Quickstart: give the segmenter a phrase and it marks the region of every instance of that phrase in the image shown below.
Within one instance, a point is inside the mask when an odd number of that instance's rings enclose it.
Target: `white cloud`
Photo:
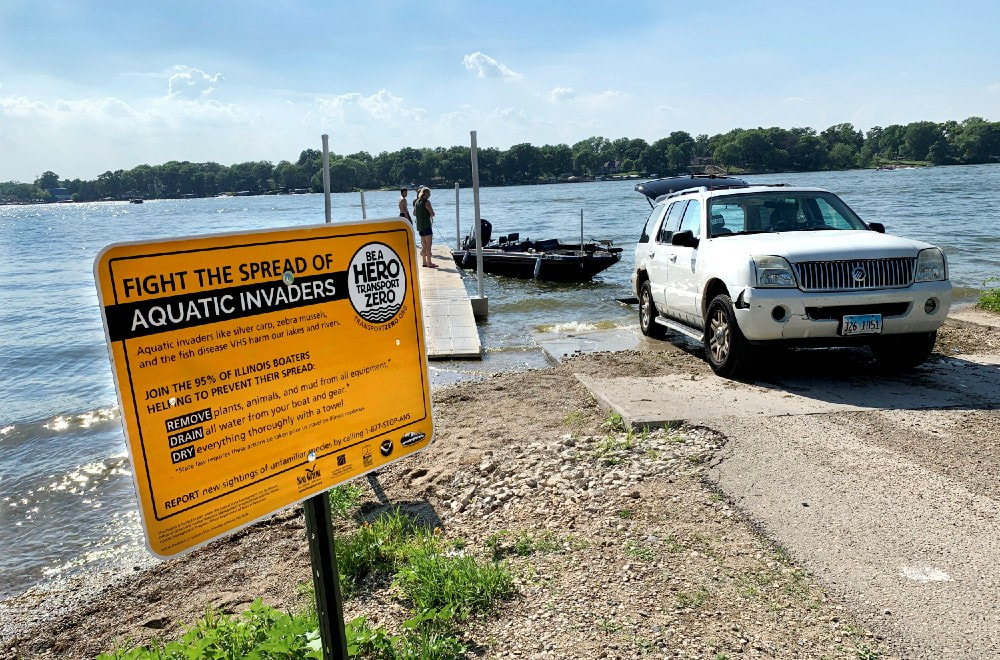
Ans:
[[[510,124],[528,126],[537,122],[530,118],[524,111],[509,107],[507,108],[499,108],[495,109],[486,116],[487,121],[494,123]]]
[[[170,98],[165,102],[160,102],[150,111],[153,115],[179,126],[181,122],[193,121],[203,125],[232,125],[252,123],[260,118],[241,106],[234,104],[224,104],[211,99],[203,101]]]
[[[668,114],[675,115],[679,113],[678,109],[672,106],[666,105],[661,105],[656,106],[654,110],[658,114]]]
[[[457,110],[442,114],[439,121],[442,126],[450,127],[454,126],[463,128],[474,125],[478,118],[471,106],[464,104]]]
[[[605,91],[579,96],[579,101],[591,111],[610,108],[612,106],[619,104],[619,102],[631,98],[631,95],[613,90],[605,90]]]
[[[0,116],[16,120],[23,126],[35,126],[54,133],[63,130],[114,136],[147,134],[148,130],[167,128],[188,131],[197,130],[199,125],[234,125],[250,123],[256,119],[242,107],[232,104],[223,104],[213,100],[203,101],[190,101],[160,98],[145,108],[139,108],[114,97],[94,99],[60,99],[50,102],[29,100],[25,97],[0,97]]]
[[[44,112],[47,108],[46,104],[36,101],[31,101],[25,97],[0,97],[0,115],[6,115],[11,117],[28,118]]]
[[[802,97],[793,96],[785,98],[785,103],[790,104],[802,104],[806,103],[806,99]]]
[[[556,87],[548,94],[548,98],[551,102],[555,102],[571,100],[575,98],[576,94],[573,88],[569,87]]]
[[[88,99],[72,100],[59,99],[51,103],[30,100],[25,97],[0,97],[0,114],[25,121],[50,122],[54,125],[75,124],[106,120],[110,121],[133,120],[142,117],[140,113],[119,99],[108,97],[92,100]]]
[[[477,78],[499,78],[507,80],[513,80],[520,79],[522,75],[513,71],[503,64],[489,56],[477,51],[478,52],[463,56],[463,62],[467,70],[476,72]]]
[[[370,96],[365,96],[355,92],[339,95],[330,99],[316,98],[313,103],[313,109],[309,111],[307,118],[325,122],[331,121],[351,125],[365,125],[373,119],[383,124],[396,125],[406,122],[423,122],[427,113],[423,108],[410,108],[402,99],[383,89]]]
[[[523,131],[536,128],[545,125],[544,119],[530,115],[523,110],[517,109],[512,107],[496,108],[492,110],[477,110],[468,105],[463,105],[457,110],[442,114],[438,121],[438,126],[443,130],[467,129],[478,128],[482,135],[491,135],[496,136],[500,134],[517,136],[524,135]],[[523,141],[527,138],[514,138],[514,142]]]
[[[174,66],[174,73],[170,76],[168,84],[168,96],[173,97],[193,98],[197,99],[211,94],[223,79],[222,74],[217,72],[213,77],[198,69],[187,67],[183,65]]]
[[[1000,91],[1000,82],[989,85],[986,89],[991,92],[996,92]]]
[[[100,171],[134,166],[144,162],[153,164],[174,158],[197,159],[218,159],[226,154],[219,154],[218,144],[227,142],[241,126],[259,121],[260,117],[239,106],[210,100],[191,101],[163,95],[151,100],[126,101],[115,97],[37,100],[22,96],[0,96],[0,125],[4,125],[5,151],[13,156],[0,164],[0,180],[28,178],[48,168],[68,177],[93,178]],[[59,145],[59,149],[38,149],[41,144]]]

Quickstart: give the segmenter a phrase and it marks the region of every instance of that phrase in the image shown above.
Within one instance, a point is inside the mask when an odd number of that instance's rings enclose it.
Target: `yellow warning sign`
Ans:
[[[153,554],[170,557],[428,446],[433,432],[426,357],[412,229],[405,220],[384,220],[109,246],[96,258],[95,275],[147,542]]]

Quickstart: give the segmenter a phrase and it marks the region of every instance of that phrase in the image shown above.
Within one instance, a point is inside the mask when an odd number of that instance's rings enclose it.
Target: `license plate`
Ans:
[[[842,321],[841,332],[842,336],[873,334],[880,334],[882,330],[882,318],[881,314],[865,314],[861,315],[845,315]]]

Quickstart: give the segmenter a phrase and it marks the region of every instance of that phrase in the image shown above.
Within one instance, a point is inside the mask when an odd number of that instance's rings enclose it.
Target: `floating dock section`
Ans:
[[[482,359],[482,348],[470,299],[459,271],[453,260],[450,248],[445,243],[432,246],[432,259],[438,268],[419,268],[418,276],[420,288],[428,359]]]

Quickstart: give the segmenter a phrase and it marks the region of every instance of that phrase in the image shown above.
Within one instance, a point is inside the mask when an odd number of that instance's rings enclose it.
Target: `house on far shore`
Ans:
[[[52,201],[57,202],[69,201],[71,197],[66,188],[50,188],[45,190],[52,196]]]

